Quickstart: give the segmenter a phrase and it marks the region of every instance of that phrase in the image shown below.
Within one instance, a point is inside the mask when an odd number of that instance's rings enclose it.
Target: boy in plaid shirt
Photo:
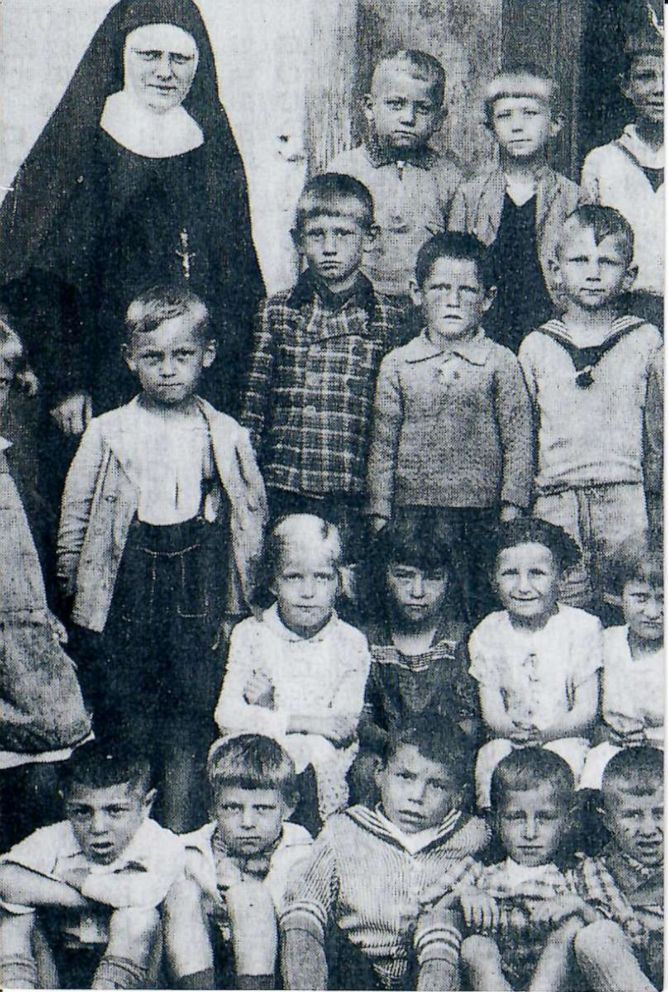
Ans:
[[[261,464],[273,517],[289,513],[309,513],[327,518],[342,529],[344,541],[358,538],[365,482],[367,451],[376,375],[383,355],[397,344],[402,310],[393,301],[376,293],[360,270],[364,249],[372,243],[373,199],[364,185],[352,177],[332,173],[313,177],[306,185],[298,201],[293,239],[308,265],[293,288],[270,297],[261,307],[242,421],[249,430]]]

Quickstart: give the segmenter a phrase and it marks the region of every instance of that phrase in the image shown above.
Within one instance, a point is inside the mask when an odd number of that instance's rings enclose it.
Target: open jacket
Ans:
[[[138,491],[124,469],[120,452],[122,436],[131,429],[136,398],[128,404],[92,420],[84,434],[67,476],[63,497],[58,540],[58,574],[66,594],[74,596],[72,620],[79,625],[98,632],[103,630],[107,619],[120,563],[138,503]],[[216,410],[203,399],[198,398],[199,407],[208,424],[217,476],[229,500],[232,562],[228,602],[228,613],[242,613],[250,598],[253,564],[260,552],[266,515],[266,498],[264,486],[252,449],[248,432],[232,418]]]

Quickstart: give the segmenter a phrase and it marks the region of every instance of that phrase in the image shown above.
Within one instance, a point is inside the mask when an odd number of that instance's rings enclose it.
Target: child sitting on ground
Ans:
[[[278,945],[276,916],[283,904],[286,887],[298,864],[308,857],[312,838],[304,828],[287,821],[297,802],[295,767],[285,751],[271,738],[248,734],[214,743],[207,762],[215,819],[199,830],[181,837],[186,847],[186,879],[172,888],[166,903],[166,950],[178,988],[274,988]]]
[[[576,870],[576,884],[581,895],[597,912],[599,919],[577,934],[575,949],[578,963],[594,992],[654,992],[664,987],[663,968],[663,920],[664,916],[663,861],[664,806],[663,799],[663,752],[653,747],[636,747],[620,751],[611,758],[604,771],[601,789],[601,815],[612,839],[601,856],[584,858]]]
[[[245,611],[251,583],[251,569],[261,545],[265,511],[265,492],[246,430],[196,395],[199,382],[215,356],[207,309],[200,299],[187,290],[154,287],[133,301],[127,312],[126,362],[141,384],[140,394],[128,404],[90,421],[68,474],[63,497],[59,539],[59,571],[65,592],[73,598],[72,619],[77,626],[83,657],[80,666],[95,713],[95,732],[154,746],[164,822],[176,829],[191,829],[199,823],[206,804],[205,772],[207,751],[216,733],[211,717],[223,671],[222,635]]]
[[[360,270],[364,246],[370,243],[374,216],[373,200],[367,188],[350,176],[324,173],[309,180],[298,200],[293,238],[308,266],[292,289],[270,297],[261,308],[242,421],[249,430],[267,486],[272,519],[290,513],[312,513],[330,520],[341,529],[347,562],[355,561],[366,536],[362,510],[373,398],[377,372],[383,355],[399,342],[401,314],[395,303],[379,295]]]
[[[401,724],[418,715],[451,722],[476,742],[479,723],[479,711],[476,684],[467,673],[468,664],[463,644],[465,625],[457,619],[456,554],[439,531],[437,511],[421,520],[400,519],[385,527],[374,540],[368,578],[369,594],[361,597],[368,604],[373,597],[376,607],[366,629],[372,660],[359,732],[361,750],[351,770],[355,800],[372,806],[375,793],[373,770],[388,738]]]
[[[34,832],[0,858],[0,984],[6,988],[116,988],[139,989],[157,987],[161,925],[158,910],[173,883],[183,874],[184,852],[180,839],[148,817],[156,791],[150,788],[148,763],[142,758],[120,752],[110,753],[102,742],[94,741],[82,745],[62,768],[62,793],[67,819]],[[48,941],[60,983],[38,977],[33,951],[40,933]]]
[[[517,989],[556,992],[574,987],[573,960],[573,939],[586,922],[595,920],[595,913],[577,896],[565,865],[567,835],[572,831],[576,804],[572,771],[559,755],[540,748],[530,747],[513,753],[502,760],[493,773],[491,787],[491,808],[497,839],[507,858],[497,864],[475,866],[458,893],[467,936],[461,947],[461,959],[470,980],[462,986],[473,990],[507,992]]]
[[[577,205],[580,191],[574,183],[547,165],[548,142],[559,133],[563,124],[558,85],[546,72],[531,64],[519,64],[503,70],[492,79],[487,88],[484,103],[487,125],[499,145],[500,164],[464,183],[455,196],[450,217],[450,229],[470,232],[491,248],[492,281],[497,287],[495,305],[486,318],[485,327],[493,338],[516,352],[525,334],[552,316],[554,289],[550,266],[564,219]]]
[[[599,605],[602,598],[602,575],[609,555],[619,543],[647,528],[646,436],[657,432],[657,425],[648,422],[647,396],[661,391],[662,382],[650,382],[662,369],[655,356],[662,343],[658,330],[638,317],[626,315],[619,310],[621,294],[632,282],[633,233],[627,221],[613,208],[586,204],[568,217],[560,234],[555,270],[565,306],[561,319],[548,322],[526,337],[518,354],[535,409],[538,428],[538,457],[534,514],[564,528],[584,550],[582,568],[572,571],[561,598],[572,606]],[[655,417],[662,412],[662,405],[656,398],[650,405]],[[659,473],[648,474],[658,483]]]
[[[284,983],[287,989],[361,988],[458,989],[458,932],[448,923],[432,926],[427,907],[453,889],[489,838],[483,820],[465,814],[471,753],[466,741],[451,726],[418,718],[389,737],[376,777],[381,803],[374,810],[359,804],[330,819],[315,843],[310,860],[289,894],[282,918]],[[336,973],[340,954],[340,975]]]
[[[589,752],[580,783],[582,788],[600,789],[602,773],[611,757],[623,748],[647,745],[664,748],[665,688],[663,634],[663,556],[659,551],[649,548],[644,541],[636,541],[634,551],[628,546],[620,550],[611,575],[615,591],[621,595],[625,625],[607,628],[603,635],[603,663],[601,704],[602,716],[601,734],[605,739]]]
[[[404,509],[418,515],[437,511],[454,544],[468,551],[461,577],[469,620],[476,621],[492,608],[488,578],[480,561],[498,520],[514,518],[529,506],[534,452],[530,402],[517,357],[487,337],[482,325],[494,297],[485,248],[469,234],[445,233],[428,240],[419,251],[413,288],[415,303],[421,306],[425,329],[408,344],[391,352],[382,362],[376,393],[372,439],[368,467],[369,508],[376,530]]]
[[[451,157],[437,153],[429,145],[429,140],[440,128],[445,117],[446,77],[442,64],[430,54],[416,50],[402,50],[383,57],[374,69],[368,93],[364,96],[364,112],[368,127],[367,141],[359,147],[340,153],[329,166],[331,171],[351,175],[365,184],[373,196],[378,230],[364,257],[364,270],[378,291],[392,296],[409,311],[411,304],[409,293],[418,250],[430,235],[445,230],[453,196],[462,178],[462,173]]]
[[[346,774],[358,750],[357,731],[370,661],[365,635],[337,617],[334,606],[339,586],[338,570],[342,553],[338,528],[313,515],[297,514],[280,519],[267,538],[263,571],[276,602],[258,617],[250,617],[238,625],[232,633],[225,677],[214,717],[222,735],[262,732],[281,743],[301,773],[311,764],[316,775],[319,813],[323,819],[347,804]]]
[[[567,761],[578,780],[582,771],[599,702],[599,671],[602,666],[602,628],[599,619],[586,612],[558,603],[558,590],[564,571],[574,565],[580,555],[574,541],[560,528],[537,518],[513,521],[500,527],[495,549],[494,582],[503,610],[490,614],[476,628],[469,639],[470,675],[478,682],[482,719],[492,739],[479,750],[476,766],[477,801],[482,808],[489,807],[491,774],[499,761],[514,749],[539,744],[557,753]]]

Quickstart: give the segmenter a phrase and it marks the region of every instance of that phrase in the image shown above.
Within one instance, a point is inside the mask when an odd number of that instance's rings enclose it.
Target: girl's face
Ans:
[[[124,54],[125,88],[131,91],[141,104],[155,113],[162,114],[180,105],[188,94],[196,72],[198,61],[198,50],[194,38],[187,32],[172,24],[146,24],[129,33],[126,39]]]
[[[515,620],[526,626],[539,626],[546,622],[556,609],[560,576],[560,570],[550,549],[540,543],[525,543],[501,550],[497,558],[495,572],[495,584],[501,602]]]
[[[448,591],[448,575],[445,569],[428,572],[416,567],[399,563],[391,563],[386,569],[386,582],[392,610],[397,619],[411,625],[420,625],[435,622],[439,617]]]
[[[324,543],[313,544],[309,542],[294,540],[284,549],[279,570],[275,577],[270,590],[277,600],[280,618],[286,627],[302,637],[311,637],[325,626],[332,614],[338,589],[338,572],[329,547]]]
[[[622,606],[625,620],[630,630],[639,640],[660,642],[663,637],[663,586],[657,586],[642,580],[632,580],[624,585],[622,597]]]

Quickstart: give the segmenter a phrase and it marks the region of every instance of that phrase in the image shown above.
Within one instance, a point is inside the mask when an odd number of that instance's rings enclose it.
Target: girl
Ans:
[[[362,707],[370,660],[365,635],[337,617],[334,607],[339,585],[338,568],[341,556],[341,543],[337,528],[315,516],[297,513],[280,519],[270,534],[265,551],[265,571],[275,603],[258,617],[247,618],[235,627],[232,633],[226,673],[214,718],[222,734],[262,733],[279,741],[293,760],[299,773],[310,764],[315,771],[319,812],[323,819],[347,803],[346,774],[358,750],[357,726]]]
[[[581,774],[598,705],[599,670],[602,666],[602,628],[599,620],[585,611],[560,604],[556,599],[562,574],[580,558],[577,546],[562,529],[537,518],[514,521],[499,528],[493,581],[504,609],[487,616],[472,633],[469,643],[471,662],[469,672],[478,683],[482,718],[492,739],[480,749],[476,766],[476,786],[479,806],[489,807],[489,785],[492,772],[500,760],[516,747],[542,744],[562,756],[571,766],[577,778]]]
[[[633,549],[626,545],[619,553],[611,571],[612,591],[621,597],[625,625],[607,628],[603,635],[602,722],[600,732],[604,740],[589,752],[580,784],[582,788],[600,789],[603,771],[611,757],[623,748],[649,744],[663,749],[664,721],[663,579],[663,563],[661,553],[640,540]]]

